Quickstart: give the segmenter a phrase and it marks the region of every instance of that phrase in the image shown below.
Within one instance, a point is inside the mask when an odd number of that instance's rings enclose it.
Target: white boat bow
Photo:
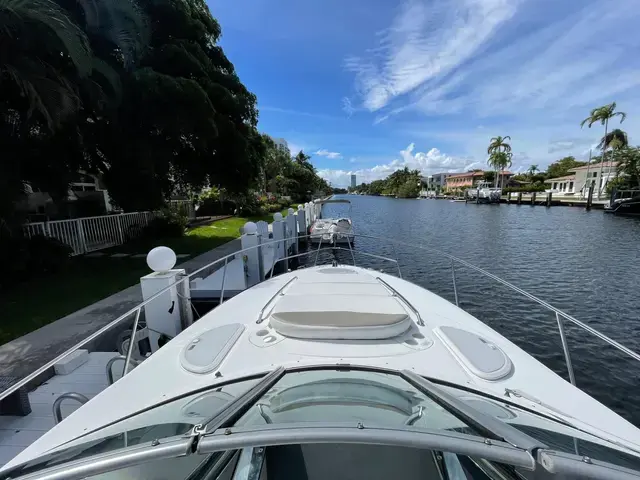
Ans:
[[[400,277],[336,261],[326,265],[312,265],[268,279],[216,307],[26,449],[0,472],[0,478],[80,478],[100,474],[145,478],[193,478],[218,478],[226,468],[234,478],[357,478],[386,478],[393,474],[406,478],[549,478],[636,478],[640,469],[640,430],[564,379],[477,318],[458,307],[454,268],[455,304]],[[449,256],[454,263],[486,275],[556,313],[568,361],[562,320],[572,322],[639,360],[640,356],[539,299],[466,262]],[[359,254],[385,258],[352,248],[335,247],[355,259]],[[329,455],[336,460],[334,467],[319,460]],[[319,256],[319,247],[301,255]],[[401,468],[389,470],[389,461]],[[399,269],[397,260],[387,259]]]

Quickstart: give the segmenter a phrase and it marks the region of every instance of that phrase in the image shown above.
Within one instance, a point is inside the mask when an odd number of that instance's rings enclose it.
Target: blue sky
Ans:
[[[640,121],[640,0],[208,0],[212,12],[223,28],[222,45],[245,85],[257,95],[260,114],[259,129],[274,137],[286,139],[293,153],[303,148],[323,176],[336,185],[348,185],[350,173],[357,173],[358,182],[382,178],[404,165],[429,173],[485,167],[486,147],[492,135],[511,135],[514,155],[514,171],[525,171],[532,163],[542,167],[568,154],[585,159],[603,134],[602,126],[580,129],[580,122],[592,108],[614,101],[629,117],[622,126],[635,144]]]

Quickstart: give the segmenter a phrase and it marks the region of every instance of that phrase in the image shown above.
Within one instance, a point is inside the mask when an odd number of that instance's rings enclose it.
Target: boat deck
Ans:
[[[28,394],[32,409],[31,413],[26,416],[0,416],[0,467],[4,465],[54,426],[53,405],[55,401],[61,394],[71,392],[79,393],[90,399],[108,387],[108,381],[106,373],[106,366],[110,359],[120,354],[116,352],[91,352],[89,356],[89,360],[69,374],[54,376]],[[72,400],[65,400],[62,404],[61,412],[65,418],[80,407],[80,403]],[[114,373],[118,370],[114,366]],[[120,375],[113,375],[117,379]]]

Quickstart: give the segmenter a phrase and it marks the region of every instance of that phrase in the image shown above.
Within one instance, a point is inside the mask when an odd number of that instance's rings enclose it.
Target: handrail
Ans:
[[[379,277],[375,277],[385,288],[389,290],[392,295],[401,299],[412,311],[416,315],[417,319],[417,324],[420,326],[426,326],[420,315],[419,311],[403,296],[399,292],[386,282]]]
[[[442,450],[523,467],[528,470],[535,470],[535,460],[530,453],[500,441],[488,441],[481,437],[444,430],[416,428],[388,428],[370,427],[360,423],[356,425],[347,425],[316,423],[294,423],[292,424],[277,424],[221,429],[206,435],[198,442],[197,453],[208,453],[255,446],[270,446],[290,444],[347,443],[407,447],[441,451]]]
[[[0,401],[26,385],[69,355],[88,344],[103,334],[123,323],[131,316],[139,311],[145,306],[182,282],[186,281],[222,262],[227,262],[237,255],[267,245],[276,244],[283,240],[277,239],[264,242],[232,253],[215,260],[199,268],[162,289],[149,298],[100,329],[82,341],[72,347],[13,385],[0,393]],[[640,362],[640,354],[637,353],[545,301],[531,294],[503,279],[487,271],[468,262],[440,250],[422,245],[412,244],[398,240],[370,235],[354,233],[354,237],[364,238],[391,243],[394,247],[398,245],[414,248],[447,258],[453,262],[470,269],[497,282],[549,310],[636,360]],[[316,253],[316,262],[322,245],[321,243],[316,252],[312,249],[302,254],[287,255],[277,261],[283,261],[296,257]],[[370,256],[394,263],[399,267],[399,261],[356,250],[354,252]],[[298,235],[298,239],[309,239],[312,235]],[[453,272],[454,289],[457,298],[457,288],[455,282],[455,269]],[[567,358],[568,347],[563,346]],[[334,248],[347,250],[339,247]]]
[[[259,324],[264,320],[264,313],[267,308],[286,288],[289,285],[299,277],[295,276],[280,287],[276,292],[263,307],[260,311],[256,323]]]
[[[87,397],[79,393],[74,392],[62,393],[55,401],[52,408],[53,412],[54,420],[56,424],[60,423],[62,420],[62,414],[61,409],[62,401],[66,399],[70,399],[75,400],[83,404],[87,403],[89,400]]]

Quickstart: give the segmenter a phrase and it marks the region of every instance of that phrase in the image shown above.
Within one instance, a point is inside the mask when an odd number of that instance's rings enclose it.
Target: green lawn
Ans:
[[[14,286],[6,292],[0,292],[0,311],[2,315],[0,326],[0,344],[3,344],[139,282],[139,278],[150,272],[145,259],[103,257],[99,258],[89,258],[85,256],[73,257],[69,268],[55,274],[32,279]],[[247,221],[272,220],[272,215],[260,217],[234,217],[218,221],[189,230],[185,236],[180,238],[156,239],[149,241],[138,241],[110,249],[106,252],[146,253],[153,247],[161,245],[170,247],[178,254],[190,254],[192,258],[240,236],[240,229]]]

